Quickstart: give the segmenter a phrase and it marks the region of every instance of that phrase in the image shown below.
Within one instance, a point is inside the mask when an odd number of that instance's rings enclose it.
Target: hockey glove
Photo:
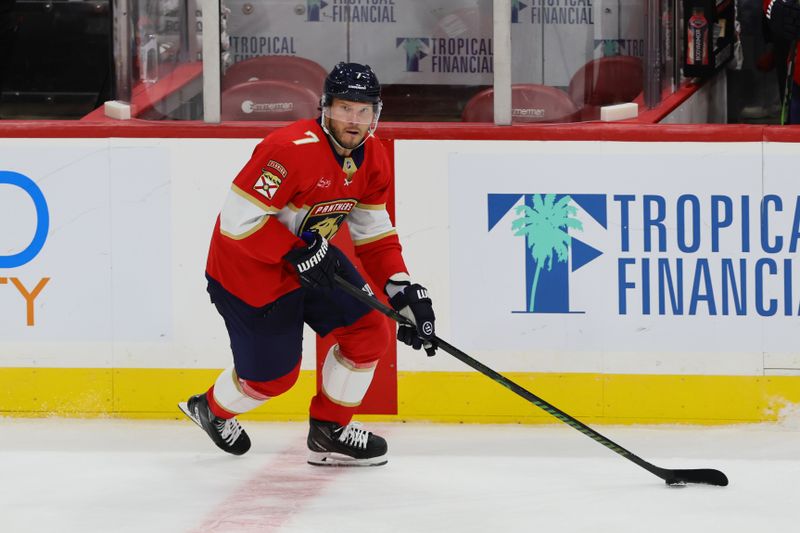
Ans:
[[[795,0],[772,0],[767,9],[766,14],[770,27],[774,34],[789,41],[797,39],[800,35],[800,4]]]
[[[304,232],[302,238],[309,246],[292,249],[284,256],[285,260],[293,265],[298,275],[301,286],[308,289],[332,289],[335,284],[334,277],[339,268],[340,254],[335,246],[331,245],[326,239],[317,233],[309,232]]]
[[[402,315],[412,321],[416,326],[399,325],[397,333],[397,339],[416,350],[424,347],[428,356],[434,356],[437,348],[433,342],[435,335],[435,317],[431,300],[428,295],[427,289],[418,284],[412,284],[406,281],[401,282],[390,280],[387,285],[387,293],[391,295],[389,301],[392,307]]]

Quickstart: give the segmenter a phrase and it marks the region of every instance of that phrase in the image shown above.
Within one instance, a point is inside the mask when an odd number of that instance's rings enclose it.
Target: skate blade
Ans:
[[[330,452],[316,452],[310,451],[307,463],[316,466],[341,467],[358,467],[379,466],[387,464],[388,460],[387,454],[371,458],[363,459],[357,459],[341,454]]]
[[[179,402],[178,405],[179,409],[191,420],[198,425],[202,430],[202,425],[200,421],[196,418],[193,415],[189,409],[187,402]]]

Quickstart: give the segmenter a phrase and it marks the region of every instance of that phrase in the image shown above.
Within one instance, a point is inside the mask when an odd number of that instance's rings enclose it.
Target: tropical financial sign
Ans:
[[[398,37],[396,41],[397,47],[405,52],[406,72],[419,72],[426,71],[440,73],[493,73],[493,61],[492,38]],[[429,60],[421,61],[425,58]]]
[[[339,0],[306,0],[307,21],[313,22],[360,23],[393,23],[397,22],[395,14],[395,0],[349,0],[345,1]]]
[[[773,254],[796,254],[800,240],[800,195],[791,200],[791,227],[775,230],[773,216],[785,210],[783,197],[776,195],[765,195],[754,207],[749,196],[712,195],[705,207],[699,196],[689,194],[678,197],[676,206],[675,245],[680,255],[670,258],[667,236],[667,197],[653,194],[641,196],[620,194],[611,198],[611,208],[619,210],[618,217],[622,220],[617,259],[618,315],[638,312],[644,315],[746,315],[750,312],[762,316],[800,316],[800,301],[793,294],[793,257],[773,258]],[[574,313],[569,307],[569,271],[576,271],[603,253],[579,239],[583,224],[577,216],[578,206],[583,207],[583,214],[604,225],[608,208],[606,195],[522,194],[512,210],[519,216],[512,221],[511,232],[523,238],[528,252],[525,257],[528,294],[526,311],[533,313]],[[643,245],[638,251],[631,246],[630,224],[637,202],[641,203]],[[516,196],[489,194],[487,198],[490,230],[505,214],[497,205]],[[720,253],[721,235],[734,230],[740,239],[735,249]],[[771,295],[767,289],[771,277],[777,277],[782,287],[781,292]],[[710,240],[712,254],[701,253],[704,239]],[[745,220],[734,226],[735,216],[744,216]],[[763,257],[751,257],[754,246]],[[754,293],[749,295],[748,283],[754,284]],[[749,217],[752,206],[756,209],[756,217]],[[710,224],[704,227],[702,220],[711,220]]]
[[[536,330],[536,340],[544,346],[561,347],[567,342],[575,347],[626,349],[637,343],[708,350],[763,349],[762,341],[777,351],[792,347],[800,322],[800,263],[796,258],[800,240],[800,196],[791,182],[791,172],[762,174],[760,155],[730,154],[725,158],[660,153],[654,145],[641,145],[656,152],[644,158],[638,153],[624,153],[633,145],[625,145],[621,153],[588,154],[474,155],[451,156],[450,203],[454,325],[459,332],[481,344],[469,331],[497,331],[494,341],[507,346]]]

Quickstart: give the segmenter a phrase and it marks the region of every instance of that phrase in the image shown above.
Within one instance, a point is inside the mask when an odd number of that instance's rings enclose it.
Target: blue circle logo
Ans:
[[[37,224],[35,233],[31,242],[25,249],[18,253],[10,255],[0,255],[0,268],[15,268],[30,262],[42,249],[46,240],[49,228],[49,213],[47,203],[43,194],[35,182],[26,176],[12,171],[0,171],[0,184],[8,184],[21,188],[30,196],[34,203],[37,217]]]

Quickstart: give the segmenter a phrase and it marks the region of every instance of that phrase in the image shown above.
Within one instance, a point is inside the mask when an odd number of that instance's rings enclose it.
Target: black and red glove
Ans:
[[[394,309],[412,322],[415,326],[399,325],[397,333],[397,339],[416,350],[424,347],[428,356],[434,356],[436,351],[435,339],[435,316],[430,298],[427,289],[418,284],[405,281],[398,281],[389,280],[386,293],[390,295],[389,302]]]
[[[301,286],[308,289],[332,289],[335,285],[334,275],[339,271],[342,255],[336,247],[332,245],[320,234],[312,232],[304,232],[302,238],[309,246],[296,248],[288,252],[284,257],[286,261],[292,264],[299,278]]]

